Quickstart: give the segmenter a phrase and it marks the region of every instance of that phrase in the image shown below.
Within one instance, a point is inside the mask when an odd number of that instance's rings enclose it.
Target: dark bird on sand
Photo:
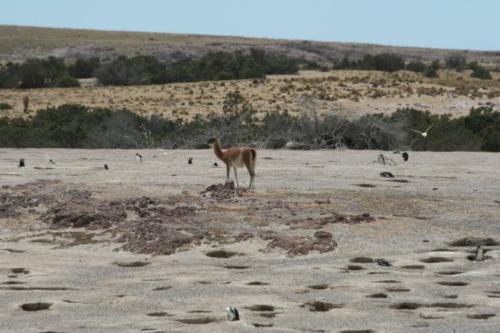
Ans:
[[[407,152],[403,152],[401,155],[403,159],[405,162],[408,161],[409,157],[409,154]]]
[[[54,165],[57,164],[51,159],[49,159],[49,162]]]
[[[104,169],[106,170],[110,169],[109,168],[107,164],[104,164]]]
[[[388,178],[394,178],[394,175],[392,173],[385,171],[383,172],[381,172],[380,175],[381,177]]]
[[[384,259],[375,259],[375,261],[378,265],[387,267],[391,267],[392,265],[391,263]]]
[[[141,163],[143,160],[143,156],[141,154],[137,153],[136,152],[136,156],[140,161]]]
[[[188,159],[188,164],[193,164],[193,159],[194,158],[190,157]]]
[[[237,321],[240,319],[238,310],[233,306],[230,306],[226,308],[226,312],[227,318],[229,321]]]
[[[213,162],[213,167],[218,167],[219,166],[217,162]]]
[[[19,162],[18,168],[19,167],[25,167],[25,159],[23,158],[21,158]]]

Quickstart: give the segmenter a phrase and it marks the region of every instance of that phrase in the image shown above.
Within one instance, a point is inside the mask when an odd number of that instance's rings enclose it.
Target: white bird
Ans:
[[[419,130],[409,129],[412,131],[421,135],[422,135],[422,137],[426,138],[428,136],[428,132],[433,126],[433,124],[432,124],[424,131],[426,132],[417,131]]]

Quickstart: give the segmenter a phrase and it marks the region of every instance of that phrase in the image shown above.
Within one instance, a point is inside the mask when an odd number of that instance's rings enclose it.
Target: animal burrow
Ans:
[[[428,263],[438,263],[449,262],[453,262],[453,259],[444,257],[430,257],[428,258],[420,259],[421,262]]]
[[[355,257],[350,260],[350,262],[355,263],[372,263],[375,261],[372,258],[368,257]]]
[[[160,287],[156,287],[152,290],[155,291],[162,291],[172,289],[172,286],[158,286]]]
[[[373,298],[387,298],[388,296],[387,294],[383,293],[374,293],[369,295],[366,297]]]
[[[425,266],[423,265],[403,265],[405,266],[401,266],[401,268],[406,269],[416,270],[420,270],[425,269]]]
[[[312,312],[325,312],[329,311],[333,309],[343,308],[345,306],[342,304],[335,304],[327,302],[321,301],[313,301],[309,302],[305,302],[301,307],[304,307],[308,309]]]
[[[315,285],[309,285],[308,288],[310,289],[319,290],[323,290],[328,288],[330,286],[327,284],[317,284]]]
[[[392,288],[387,288],[386,290],[389,292],[410,292],[411,290],[407,288],[399,288],[396,287]]]
[[[143,261],[133,261],[131,262],[114,262],[111,264],[121,267],[143,267],[151,263]]]
[[[484,313],[486,314],[469,314],[468,313],[467,318],[472,319],[481,319],[485,320],[496,316],[496,314],[488,313]]]
[[[28,269],[24,268],[11,268],[10,271],[15,274],[28,274],[31,272]]]
[[[464,271],[452,270],[450,271],[444,271],[436,272],[436,274],[440,275],[444,275],[448,276],[461,274],[465,273]]]
[[[225,259],[230,258],[234,256],[239,255],[239,253],[225,250],[223,249],[219,249],[221,250],[216,250],[210,251],[205,253],[206,256],[213,258],[220,258]]]
[[[240,265],[226,265],[221,267],[228,269],[233,269],[238,270],[247,269],[251,267],[252,266]]]
[[[266,328],[273,327],[273,324],[271,323],[252,323],[253,326],[257,328]]]
[[[197,318],[189,318],[177,319],[176,321],[186,324],[208,324],[212,322],[216,321],[216,319],[212,317],[201,317]]]
[[[264,286],[269,285],[269,283],[260,281],[250,281],[252,282],[248,282],[247,285],[252,286]]]
[[[275,310],[275,307],[271,305],[261,304],[257,304],[259,305],[253,305],[246,308],[249,309],[249,310],[257,312],[271,312]]]
[[[27,303],[20,305],[20,308],[25,311],[37,311],[49,309],[53,304],[54,303],[42,302],[37,302],[33,303]]]
[[[166,312],[151,312],[146,314],[147,316],[158,317],[168,316],[169,314]]]
[[[444,286],[466,286],[470,284],[468,282],[456,281],[441,281],[437,284]]]
[[[362,270],[366,269],[362,266],[358,265],[348,265],[346,269],[346,270],[351,271],[355,271]]]
[[[410,301],[406,301],[408,302],[403,302],[392,304],[390,307],[394,309],[401,310],[415,310],[422,307],[433,308],[454,308],[452,309],[461,308],[468,308],[473,307],[473,305],[461,303],[444,302],[440,302],[428,304],[424,304],[416,302]]]

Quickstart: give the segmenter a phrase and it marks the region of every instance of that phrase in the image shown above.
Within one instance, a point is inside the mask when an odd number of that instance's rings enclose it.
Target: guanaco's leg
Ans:
[[[252,170],[251,166],[249,164],[247,165],[246,166],[246,167],[249,173],[250,177],[249,189],[252,189],[254,186],[254,178],[255,174],[254,173]]]
[[[226,167],[227,176],[226,179],[226,183],[228,183],[230,179],[230,172],[231,168],[229,164],[227,164]]]
[[[237,173],[237,168],[235,167],[233,167],[235,177],[236,183],[236,188],[239,188],[239,183]]]

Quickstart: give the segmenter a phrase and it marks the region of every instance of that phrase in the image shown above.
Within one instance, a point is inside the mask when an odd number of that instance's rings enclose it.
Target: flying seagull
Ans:
[[[428,136],[428,132],[433,126],[433,124],[431,124],[426,130],[425,132],[417,131],[419,130],[410,129],[410,131],[412,131],[421,135],[422,135],[422,137],[426,138]]]

